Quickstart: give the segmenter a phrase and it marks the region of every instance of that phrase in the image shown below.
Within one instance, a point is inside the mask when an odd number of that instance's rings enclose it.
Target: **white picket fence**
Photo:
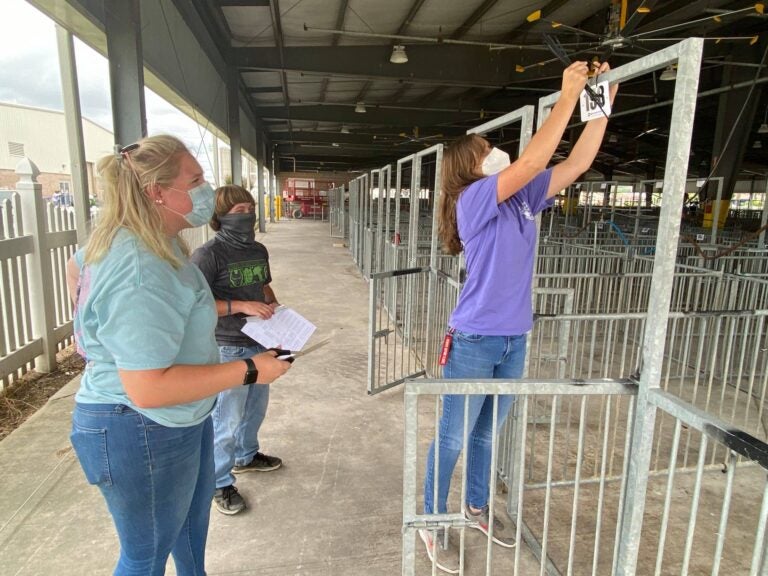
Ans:
[[[56,369],[56,352],[73,343],[72,307],[66,286],[66,264],[77,248],[77,232],[73,208],[54,206],[43,199],[41,185],[37,182],[38,170],[32,161],[26,158],[17,165],[16,173],[20,176],[15,191],[6,192],[0,199],[0,393],[7,391],[14,381],[30,370],[48,372]],[[192,250],[207,240],[210,232],[207,226],[183,232],[183,237]]]
[[[66,262],[76,249],[77,239],[74,213],[66,207],[56,207],[44,201],[41,186],[36,180],[39,172],[34,163],[26,158],[18,164],[16,171],[20,178],[15,191],[0,201],[0,392],[4,391],[20,376],[32,369],[46,373],[56,368],[56,352],[72,342],[72,309],[66,290]]]

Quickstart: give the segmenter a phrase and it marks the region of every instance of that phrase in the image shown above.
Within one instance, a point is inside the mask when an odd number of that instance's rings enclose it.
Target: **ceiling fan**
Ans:
[[[614,50],[627,47],[636,48],[646,52],[652,52],[642,44],[650,42],[672,42],[684,39],[667,36],[671,32],[710,22],[719,24],[734,20],[740,16],[754,15],[764,17],[764,3],[755,3],[740,9],[724,11],[719,11],[715,14],[644,32],[633,33],[645,15],[651,13],[658,0],[643,0],[631,15],[627,18],[627,8],[628,0],[612,0],[609,10],[605,34],[598,34],[577,28],[543,17],[541,9],[529,14],[526,20],[530,23],[540,22],[549,24],[553,30],[566,31],[589,40],[566,43],[557,44],[572,49],[568,56],[572,58],[581,54],[594,54],[599,60],[606,60]],[[721,36],[705,37],[704,39],[718,43],[722,41],[745,41],[753,44],[757,42],[759,36]],[[556,57],[526,65],[516,64],[516,71],[522,73],[532,68],[563,60],[557,54]]]
[[[445,136],[441,133],[432,135],[422,136],[420,138],[419,126],[414,126],[411,134],[404,132],[399,133],[399,137],[406,139],[396,143],[393,146],[397,146],[414,143],[419,143],[427,147],[431,146],[430,140],[440,139]]]

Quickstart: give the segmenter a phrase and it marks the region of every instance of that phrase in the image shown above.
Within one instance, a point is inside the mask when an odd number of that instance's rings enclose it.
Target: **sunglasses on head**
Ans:
[[[140,147],[140,143],[134,143],[127,145],[119,149],[119,154],[124,155],[126,155]]]

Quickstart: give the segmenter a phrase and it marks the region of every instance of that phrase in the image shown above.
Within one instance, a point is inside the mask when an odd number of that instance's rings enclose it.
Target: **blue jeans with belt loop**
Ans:
[[[120,555],[114,571],[115,576],[160,576],[164,575],[168,556],[172,554],[178,576],[205,576],[205,552],[210,512],[210,503],[214,493],[212,427],[210,417],[197,425],[186,427],[166,427],[153,421],[123,404],[84,404],[76,403],[70,439],[89,483],[97,485],[103,494],[115,525],[121,546]]]
[[[488,504],[490,479],[491,451],[493,439],[500,429],[516,399],[514,395],[498,395],[497,429],[492,431],[494,395],[443,395],[443,407],[439,427],[439,459],[437,505],[436,513],[446,513],[451,478],[464,443],[464,401],[468,401],[467,426],[469,430],[465,460],[467,468],[467,504],[476,509],[484,508]],[[516,379],[522,377],[526,350],[526,335],[502,336],[486,336],[466,333],[456,330],[447,362],[442,372],[446,379]],[[435,464],[435,441],[429,447],[424,490],[424,512],[430,514],[435,512],[434,492]]]
[[[251,384],[228,389],[219,393],[213,413],[215,471],[216,487],[220,488],[235,484],[235,478],[232,472],[233,466],[243,466],[249,464],[259,449],[258,433],[266,415],[269,399],[269,385],[259,384]],[[227,362],[251,357],[267,350],[260,345],[255,343],[250,347],[230,346],[219,346],[221,362]],[[243,374],[246,366],[243,362]]]

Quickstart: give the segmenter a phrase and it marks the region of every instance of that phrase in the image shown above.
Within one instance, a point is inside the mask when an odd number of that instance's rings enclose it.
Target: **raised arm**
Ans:
[[[564,70],[560,97],[543,125],[536,133],[519,158],[508,167],[499,173],[497,188],[497,201],[501,203],[516,193],[539,173],[546,168],[560,141],[573,112],[587,79],[588,65],[585,61],[577,61]]]
[[[547,196],[552,197],[571,184],[590,168],[598,152],[609,120],[602,116],[589,122],[582,132],[567,159],[556,165],[553,169]],[[618,83],[610,87],[609,95],[612,107],[618,88]],[[598,75],[606,72],[611,68],[606,61],[599,66]]]

